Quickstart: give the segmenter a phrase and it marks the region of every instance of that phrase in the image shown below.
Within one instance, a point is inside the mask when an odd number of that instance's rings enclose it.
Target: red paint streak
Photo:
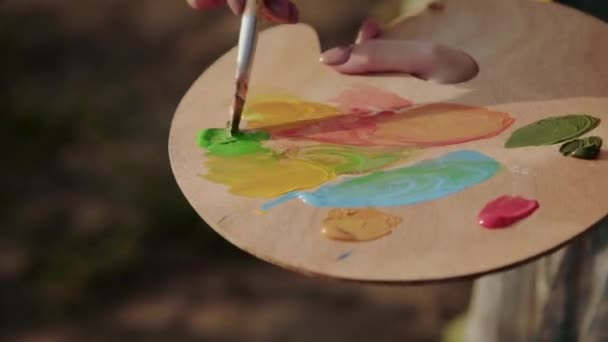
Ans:
[[[487,228],[492,229],[504,228],[509,226],[520,220],[529,216],[539,207],[539,203],[534,200],[529,200],[522,197],[501,196],[487,204],[482,210],[479,215],[479,224]]]
[[[397,110],[412,106],[413,102],[403,98],[396,94],[372,86],[364,85],[359,85],[343,92],[338,96],[328,101],[337,104],[339,109],[344,113],[351,113],[351,114],[368,112],[372,111]]]
[[[290,127],[282,129],[270,130],[273,137],[300,139],[331,143],[359,146],[369,146],[380,145],[373,141],[373,136],[376,131],[378,122],[387,119],[396,115],[396,113],[391,111],[384,111],[376,114],[365,112],[340,116],[308,122],[302,126]]]

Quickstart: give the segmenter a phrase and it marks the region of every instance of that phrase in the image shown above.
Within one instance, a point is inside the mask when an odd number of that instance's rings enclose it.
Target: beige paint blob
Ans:
[[[326,237],[333,240],[348,241],[369,241],[378,239],[391,233],[393,229],[402,222],[402,218],[385,213],[373,208],[355,209],[342,209],[334,209],[330,211],[327,217],[323,222],[322,234]]]

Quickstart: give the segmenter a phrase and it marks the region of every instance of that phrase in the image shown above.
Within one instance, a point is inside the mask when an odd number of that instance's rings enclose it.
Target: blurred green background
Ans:
[[[0,3],[0,39],[2,67],[0,71],[0,140],[5,149],[2,165],[0,260],[0,341],[238,341],[242,340],[279,341],[341,340],[360,341],[380,340],[437,341],[443,326],[466,309],[470,288],[469,281],[421,287],[365,286],[312,279],[273,267],[242,253],[223,240],[201,221],[182,196],[170,172],[167,153],[167,135],[173,112],[185,91],[208,65],[236,43],[238,21],[224,10],[207,13],[193,12],[184,1],[54,0],[5,0]],[[351,40],[359,23],[372,9],[374,1],[354,0],[335,1],[299,0],[303,20],[318,28],[324,48]],[[607,18],[606,5],[601,0],[579,2],[600,17]]]

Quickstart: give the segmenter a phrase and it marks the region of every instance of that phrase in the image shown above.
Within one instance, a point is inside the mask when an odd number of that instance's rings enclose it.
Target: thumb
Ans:
[[[457,83],[467,81],[476,76],[479,70],[476,62],[466,53],[449,47],[426,41],[406,41],[374,39],[347,47],[340,47],[328,50],[322,54],[321,61],[341,73],[348,74],[361,74],[389,72],[407,73],[426,80],[431,80],[440,83]]]
[[[377,21],[370,19],[366,19],[363,23],[359,31],[355,41],[356,44],[359,44],[369,40],[378,38],[382,32],[381,28]]]

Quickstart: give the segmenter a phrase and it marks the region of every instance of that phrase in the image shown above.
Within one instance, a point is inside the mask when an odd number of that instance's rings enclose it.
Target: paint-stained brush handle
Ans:
[[[241,22],[239,38],[237,62],[235,79],[236,81],[236,86],[233,103],[231,109],[232,118],[230,126],[231,133],[238,133],[243,109],[246,100],[250,75],[257,43],[258,27],[258,18],[259,0],[247,0]]]

